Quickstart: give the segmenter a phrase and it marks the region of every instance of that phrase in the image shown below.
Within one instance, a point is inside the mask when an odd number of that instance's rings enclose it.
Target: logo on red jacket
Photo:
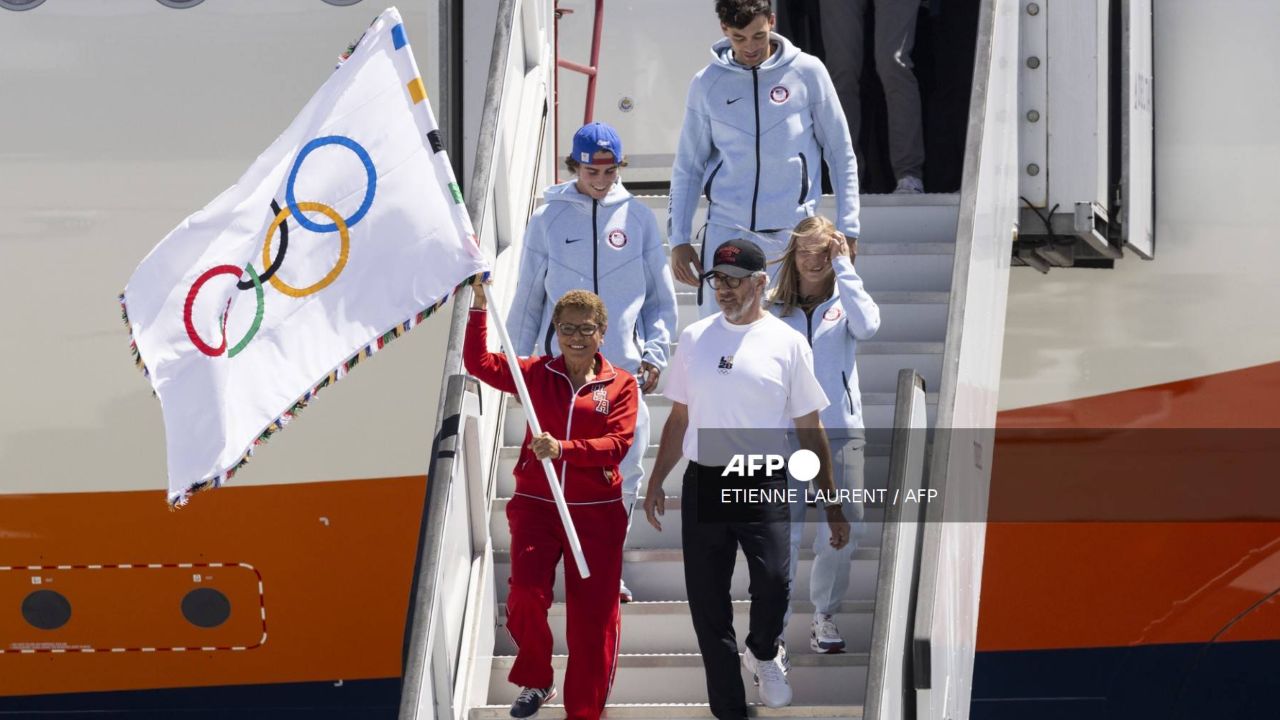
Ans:
[[[598,387],[593,391],[592,398],[596,405],[595,409],[599,413],[604,414],[608,414],[609,408],[609,402],[607,396],[607,391],[605,387]]]
[[[829,321],[837,321],[842,317],[843,313],[840,307],[836,306],[831,306],[823,315],[823,319]]]
[[[607,241],[609,245],[615,249],[621,249],[626,246],[628,239],[624,231],[620,229],[616,229],[609,232],[607,236]]]
[[[784,104],[789,98],[789,91],[784,85],[779,85],[774,87],[770,90],[769,97],[772,102],[776,104]]]

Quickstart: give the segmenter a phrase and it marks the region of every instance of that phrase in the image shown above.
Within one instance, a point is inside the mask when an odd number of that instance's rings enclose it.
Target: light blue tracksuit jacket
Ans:
[[[820,414],[821,423],[831,434],[840,435],[843,431],[860,430],[865,428],[855,356],[857,341],[872,338],[880,327],[880,313],[877,305],[865,289],[862,281],[848,257],[839,257],[834,260],[835,286],[832,296],[807,315],[803,310],[793,309],[790,315],[781,316],[782,304],[770,303],[768,309],[789,325],[807,337],[813,352],[815,373],[823,390],[831,402]]]
[[[808,338],[813,351],[815,374],[831,403],[819,414],[830,439],[836,486],[859,490],[863,487],[864,447],[862,407],[856,363],[856,342],[874,337],[880,326],[879,308],[867,292],[849,257],[837,257],[833,262],[836,280],[832,296],[808,313],[794,308],[789,316],[781,316],[782,304],[771,303],[768,310]],[[818,614],[834,614],[846,594],[850,580],[850,562],[862,530],[863,507],[861,503],[846,504],[846,516],[853,524],[853,537],[843,549],[837,551],[829,545],[830,529],[826,522],[818,522],[812,545],[815,554],[810,577],[810,598]],[[794,583],[803,533],[806,508],[803,503],[792,503],[790,580]],[[801,493],[809,488],[793,479],[791,486]],[[789,605],[785,617],[789,622],[791,610]]]
[[[674,283],[654,214],[618,182],[601,202],[577,191],[574,180],[549,187],[544,194],[545,203],[535,211],[527,226],[517,288],[506,323],[518,355],[559,353],[550,319],[556,301],[571,289],[587,289],[602,297],[610,318],[601,352],[613,364],[635,374],[642,360],[664,370],[668,362],[671,334],[677,323]]]
[[[566,292],[576,289],[591,290],[603,299],[610,319],[601,352],[614,365],[636,375],[642,360],[664,370],[669,360],[671,334],[677,325],[676,302],[672,275],[654,214],[617,181],[603,201],[596,201],[578,191],[574,180],[547,188],[544,205],[536,209],[527,226],[517,288],[506,323],[518,355],[559,353],[551,322],[554,305]],[[635,440],[619,467],[623,477],[623,494],[628,510],[634,503],[644,476],[643,457],[649,442],[649,413],[642,396],[637,411]]]
[[[847,122],[827,70],[817,58],[799,50],[781,35],[771,35],[780,48],[757,68],[748,68],[733,61],[731,45],[726,37],[712,46],[713,61],[694,77],[688,95],[686,111],[672,173],[668,235],[672,246],[689,242],[699,194],[705,194],[709,201],[708,224],[724,228],[744,227],[757,232],[789,230],[800,220],[815,213],[821,190],[821,162],[827,162],[837,201],[836,227],[850,238],[860,233],[857,166]],[[708,229],[709,237],[724,235]]]

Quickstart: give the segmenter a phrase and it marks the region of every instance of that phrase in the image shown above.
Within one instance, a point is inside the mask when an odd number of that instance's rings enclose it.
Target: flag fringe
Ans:
[[[118,298],[121,309],[121,317],[129,333],[130,344],[130,348],[135,364],[146,378],[150,377],[149,371],[142,359],[134,337],[131,323],[128,316],[127,307],[125,301],[125,293],[121,292]]]
[[[422,310],[377,337],[331,371],[317,383],[280,416],[269,423],[235,463],[219,474],[191,484],[178,493],[169,495],[168,500],[171,510],[175,510],[185,505],[195,493],[220,486],[233,477],[251,458],[255,450],[284,428],[305,408],[312,402],[321,390],[339,381],[359,363],[361,358],[371,356],[424,321],[442,307],[464,287],[470,285],[478,278],[488,280],[490,273],[485,272],[469,276],[433,305]],[[124,321],[130,332],[130,348],[136,364],[145,376],[149,377],[149,372],[141,358],[127,314],[123,292],[119,297]]]

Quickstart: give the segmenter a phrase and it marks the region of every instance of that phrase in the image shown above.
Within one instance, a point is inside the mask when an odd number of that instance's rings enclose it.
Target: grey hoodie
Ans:
[[[672,246],[689,242],[699,194],[704,193],[709,200],[708,223],[730,227],[743,226],[755,231],[789,230],[800,220],[814,213],[821,190],[821,161],[827,161],[837,201],[836,227],[850,238],[859,236],[859,199],[856,161],[846,119],[826,67],[816,58],[801,51],[781,35],[771,35],[779,49],[755,69],[736,63],[727,37],[712,46],[713,61],[694,77],[689,90],[686,111],[672,173],[668,235]]]
[[[549,187],[544,194],[545,203],[535,211],[527,225],[517,287],[506,322],[518,355],[559,354],[551,326],[551,314],[556,301],[571,289],[592,290],[603,299],[610,318],[601,353],[614,365],[634,374],[643,360],[662,370],[667,366],[671,333],[677,322],[673,279],[655,216],[618,181],[599,203],[578,191],[573,180]]]
[[[806,337],[813,351],[815,373],[823,390],[832,402],[819,414],[823,426],[835,436],[843,430],[861,430],[864,426],[856,360],[856,345],[858,340],[867,340],[875,335],[880,325],[880,315],[878,306],[864,288],[863,282],[847,255],[834,259],[835,286],[831,297],[817,306],[808,315],[802,310],[794,308],[789,316],[780,316],[783,305],[771,302],[766,309]]]

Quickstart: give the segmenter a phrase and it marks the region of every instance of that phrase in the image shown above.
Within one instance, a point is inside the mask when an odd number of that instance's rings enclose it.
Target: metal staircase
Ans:
[[[982,431],[954,442],[947,428],[993,428],[1010,252],[1016,212],[1015,77],[1017,5],[1010,0],[983,0],[963,185],[960,195],[864,196],[857,268],[883,315],[878,336],[857,345],[864,417],[873,431],[866,450],[866,488],[928,488],[941,496],[927,507],[928,526],[900,506],[868,509],[847,595],[836,619],[849,645],[844,655],[815,655],[808,650],[808,578],[815,516],[810,518],[793,593],[793,616],[785,632],[792,663],[793,705],[783,709],[751,708],[757,717],[906,719],[968,718],[991,445]],[[512,471],[524,433],[524,414],[518,404],[464,375],[460,355],[469,291],[462,291],[454,308],[424,510],[413,604],[407,621],[402,720],[505,718],[517,690],[505,681],[516,651],[504,627],[511,544],[504,511],[513,491]],[[531,0],[499,0],[494,45],[467,205],[483,247],[497,256],[491,302],[506,313],[532,198],[547,181],[546,125],[549,112],[548,4]],[[683,461],[667,479],[667,530],[658,534],[637,512],[624,553],[624,576],[637,601],[623,606],[621,653],[606,715],[611,718],[710,718],[701,661],[685,598],[677,495]],[[648,396],[651,420],[645,466],[650,471],[670,405],[660,394]],[[737,634],[745,638],[748,612],[745,562],[739,560],[732,586]],[[565,652],[563,591],[559,579],[550,616],[558,654]],[[679,288],[681,328],[697,316],[692,288]],[[644,198],[661,220],[666,216],[667,197]],[[925,419],[937,429],[925,468]],[[556,686],[563,687],[565,654],[555,656]],[[543,707],[541,718],[564,717],[562,704]],[[828,198],[818,211],[832,217],[835,208]],[[757,696],[746,677],[749,701]]]
[[[956,232],[958,195],[864,196],[862,233],[856,265],[882,312],[881,331],[874,339],[858,342],[858,362],[864,412],[869,428],[892,428],[899,369],[915,367],[932,390],[940,381]],[[665,529],[660,534],[645,521],[638,507],[624,554],[624,576],[637,601],[623,606],[621,654],[608,709],[608,717],[649,718],[709,718],[702,664],[689,615],[683,579],[678,495],[668,495]],[[854,557],[850,589],[836,619],[849,644],[844,655],[815,655],[808,649],[809,621],[814,608],[807,600],[815,520],[807,524],[793,596],[794,612],[785,633],[792,663],[793,706],[782,709],[754,708],[759,717],[845,718],[862,716],[879,570],[883,509],[870,508],[862,541]],[[518,403],[507,401],[495,478],[498,493],[489,516],[494,551],[497,603],[506,602],[510,536],[503,510],[513,491],[512,473],[525,429],[524,413]],[[504,718],[516,690],[504,680],[516,650],[508,634],[500,626],[495,636],[487,705],[472,709],[471,719]],[[659,394],[647,396],[652,420],[644,468],[650,472],[671,402]],[[872,442],[867,447],[866,487],[884,488],[889,474],[889,445]],[[745,638],[749,608],[746,566],[740,555],[733,581],[735,620],[739,638]],[[565,652],[563,593],[558,579],[551,619],[559,653]],[[678,292],[680,329],[697,318],[695,293],[685,285]],[[665,227],[666,196],[644,197]],[[669,492],[676,492],[686,462],[682,460],[665,482]],[[539,718],[563,718],[563,706],[546,705]],[[565,656],[556,656],[557,686],[562,687]],[[937,400],[936,391],[926,395],[931,421]],[[748,677],[748,700],[756,699]]]

